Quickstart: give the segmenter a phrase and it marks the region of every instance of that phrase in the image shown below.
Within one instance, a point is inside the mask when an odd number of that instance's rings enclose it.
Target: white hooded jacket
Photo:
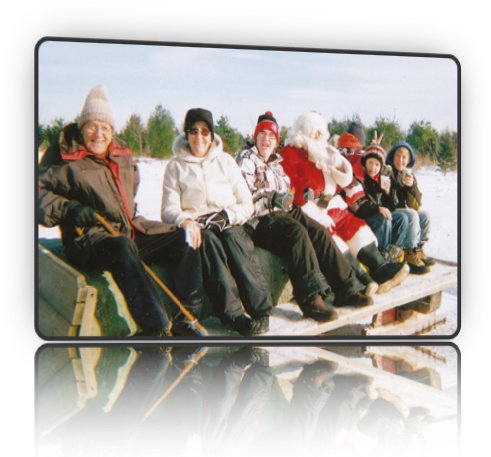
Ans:
[[[246,222],[252,215],[254,210],[251,193],[234,158],[223,151],[221,138],[215,134],[209,152],[202,158],[194,156],[191,152],[189,144],[184,134],[180,134],[174,141],[172,148],[175,157],[170,160],[165,171],[161,212],[162,221],[180,225],[187,219],[193,220],[202,215],[225,210],[231,225],[240,225]]]

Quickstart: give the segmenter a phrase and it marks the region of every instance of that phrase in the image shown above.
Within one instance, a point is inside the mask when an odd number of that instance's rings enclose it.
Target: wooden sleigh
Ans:
[[[442,301],[443,292],[458,285],[458,268],[456,264],[440,261],[431,268],[431,272],[422,276],[411,275],[399,286],[385,294],[373,296],[375,304],[362,308],[339,308],[339,318],[333,322],[319,323],[303,316],[298,306],[293,302],[291,284],[288,278],[286,266],[279,258],[267,251],[257,248],[265,276],[270,288],[275,307],[270,320],[270,331],[259,337],[267,339],[286,337],[321,336],[325,337],[394,336],[422,334],[446,322],[447,316],[439,311]],[[59,240],[41,240],[38,248],[37,279],[38,297],[36,319],[36,328],[41,337],[48,340],[70,337],[127,337],[135,335],[138,329],[127,309],[124,299],[109,273],[87,271],[81,272],[69,265]],[[236,333],[222,326],[218,319],[211,314],[211,307],[208,302],[200,322],[207,330],[210,337],[237,337]],[[151,268],[166,283],[167,272],[161,268]],[[164,303],[170,299],[163,296]]]

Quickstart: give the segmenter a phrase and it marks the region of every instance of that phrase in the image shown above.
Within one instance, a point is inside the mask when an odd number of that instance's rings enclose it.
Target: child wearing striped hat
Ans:
[[[408,215],[406,211],[400,211],[397,207],[398,201],[396,193],[396,188],[391,181],[392,167],[385,165],[386,153],[381,145],[374,141],[366,149],[360,160],[360,164],[364,172],[363,180],[358,178],[364,192],[359,194],[357,199],[350,204],[350,208],[356,216],[365,219],[377,237],[379,249],[386,250],[392,245],[399,246],[404,249],[404,261],[408,263],[411,274],[423,274],[429,272],[429,268],[414,251],[420,239],[416,241],[418,228],[418,221]]]

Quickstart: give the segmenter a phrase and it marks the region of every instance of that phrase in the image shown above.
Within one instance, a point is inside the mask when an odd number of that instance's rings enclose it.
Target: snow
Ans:
[[[423,194],[423,204],[422,208],[430,213],[432,222],[432,229],[429,241],[425,247],[425,251],[429,256],[448,261],[458,262],[458,176],[456,172],[449,172],[445,175],[435,167],[424,167],[414,173]],[[164,173],[168,161],[143,158],[139,160],[138,165],[140,173],[140,185],[136,196],[137,208],[138,213],[151,220],[160,220],[160,212]],[[448,313],[448,321],[446,325],[438,327],[429,334],[446,335],[452,335],[457,329],[457,287],[443,293],[443,300],[441,311]],[[39,238],[59,238],[59,228],[47,228],[39,226]]]

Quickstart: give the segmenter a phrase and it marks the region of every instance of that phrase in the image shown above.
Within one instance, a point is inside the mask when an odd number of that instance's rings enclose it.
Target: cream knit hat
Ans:
[[[78,127],[82,128],[83,124],[89,121],[98,121],[107,123],[114,129],[115,123],[111,105],[107,95],[105,87],[101,85],[99,85],[92,88],[87,96],[83,107],[77,122]]]

